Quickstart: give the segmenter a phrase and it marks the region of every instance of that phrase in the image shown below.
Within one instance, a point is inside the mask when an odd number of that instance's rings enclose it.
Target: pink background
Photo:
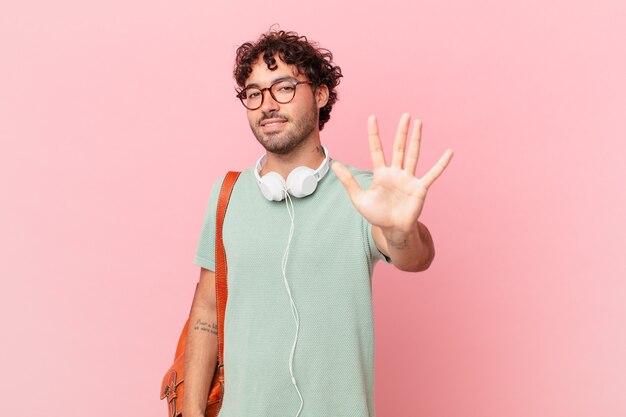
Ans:
[[[379,263],[374,279],[376,332],[376,400],[378,416],[466,417],[471,416],[626,416],[626,239],[625,214],[626,8],[624,1],[386,1],[367,4],[335,1],[228,3],[224,2],[107,1],[93,2],[63,0],[58,2],[12,1],[0,5],[0,249],[3,416],[165,416],[165,404],[157,399],[162,375],[170,363],[178,334],[187,315],[199,269],[192,264],[211,182],[228,170],[249,168],[263,150],[249,132],[243,107],[234,97],[231,73],[235,47],[258,36],[273,23],[305,35],[332,50],[344,72],[339,101],[321,138],[334,157],[361,168],[371,169],[366,133],[366,115],[378,114],[388,156],[397,119],[404,110],[425,121],[418,175],[422,175],[448,147],[456,152],[451,164],[431,189],[421,219],[433,233],[438,255],[428,271],[413,275]]]

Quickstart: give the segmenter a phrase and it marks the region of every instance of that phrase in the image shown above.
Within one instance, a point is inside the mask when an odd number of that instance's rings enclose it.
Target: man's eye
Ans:
[[[281,86],[279,89],[279,91],[284,92],[289,92],[293,91],[294,87],[292,85],[288,85],[286,86]]]
[[[255,98],[259,96],[260,92],[256,91],[251,91],[253,92],[247,92],[246,94],[246,98]]]

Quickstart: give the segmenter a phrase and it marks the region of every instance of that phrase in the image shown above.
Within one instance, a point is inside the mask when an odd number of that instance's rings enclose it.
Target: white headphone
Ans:
[[[329,170],[329,159],[327,149],[322,145],[325,156],[324,160],[319,167],[315,170],[305,166],[299,166],[292,170],[288,176],[286,181],[281,175],[274,171],[267,173],[261,177],[260,172],[265,163],[266,158],[266,154],[262,155],[257,162],[254,172],[259,186],[265,198],[271,201],[282,201],[287,193],[294,197],[301,198],[310,195],[315,191],[317,184]]]

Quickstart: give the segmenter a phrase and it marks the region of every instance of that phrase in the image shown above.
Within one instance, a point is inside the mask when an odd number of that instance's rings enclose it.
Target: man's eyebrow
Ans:
[[[282,76],[271,81],[270,85],[271,85],[277,82],[288,80],[295,80],[295,77],[291,76]],[[256,83],[250,83],[243,88],[246,88],[251,87],[260,88],[260,85]]]

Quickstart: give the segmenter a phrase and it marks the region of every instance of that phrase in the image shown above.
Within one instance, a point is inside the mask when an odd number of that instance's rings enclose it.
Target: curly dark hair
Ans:
[[[330,118],[331,110],[338,98],[336,88],[342,76],[340,67],[332,63],[333,55],[329,50],[318,47],[316,43],[308,40],[305,36],[299,36],[296,32],[291,32],[271,30],[261,35],[255,43],[247,42],[241,45],[236,52],[235,68],[233,74],[237,84],[243,88],[252,71],[252,67],[257,62],[259,55],[263,53],[263,59],[269,70],[275,70],[277,66],[275,58],[276,53],[285,64],[294,65],[300,73],[304,73],[315,86],[326,85],[329,91],[328,103],[320,109],[319,118],[319,129],[322,130],[324,125]]]

